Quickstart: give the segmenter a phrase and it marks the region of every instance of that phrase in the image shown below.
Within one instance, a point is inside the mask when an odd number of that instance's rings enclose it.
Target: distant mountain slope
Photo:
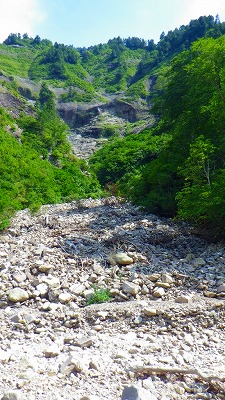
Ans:
[[[46,201],[51,202],[102,194],[96,175],[107,190],[127,196],[150,210],[168,216],[174,216],[178,213],[179,217],[211,226],[215,232],[214,213],[220,217],[219,232],[222,228],[224,219],[222,200],[225,196],[223,192],[223,141],[225,84],[224,69],[224,43],[225,23],[211,16],[204,16],[166,34],[162,33],[157,44],[152,40],[145,41],[136,37],[124,39],[118,37],[89,48],[75,48],[37,37],[30,39],[28,35],[12,34],[0,45],[0,132],[5,141],[0,144],[0,151],[4,154],[8,146],[16,152],[2,158],[0,166],[2,198],[0,202],[0,215],[10,215],[13,210],[29,206],[34,208]],[[75,134],[88,141],[96,140],[87,155],[84,148],[82,157],[88,159],[91,152],[106,143],[89,161],[89,166],[74,155],[81,154],[72,148],[77,145]],[[32,166],[32,156],[34,160],[35,172]],[[44,172],[49,171],[49,179]],[[27,171],[33,171],[32,177]]]

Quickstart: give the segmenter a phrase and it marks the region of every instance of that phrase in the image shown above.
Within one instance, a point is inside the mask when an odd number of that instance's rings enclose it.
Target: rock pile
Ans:
[[[1,315],[0,374],[0,399],[22,399],[48,400],[71,399],[85,400],[212,399],[224,399],[225,315],[225,267],[224,244],[210,244],[194,236],[188,226],[147,214],[128,203],[116,198],[96,200],[89,199],[65,204],[43,206],[38,214],[32,216],[27,209],[17,213],[9,229],[0,236],[0,311]]]

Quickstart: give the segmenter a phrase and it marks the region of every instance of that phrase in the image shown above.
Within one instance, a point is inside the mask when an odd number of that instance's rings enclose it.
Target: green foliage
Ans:
[[[155,158],[158,153],[167,143],[170,137],[166,135],[158,136],[154,136],[150,130],[146,130],[139,134],[131,134],[123,138],[114,138],[102,148],[93,155],[90,160],[90,164],[96,173],[99,180],[102,185],[117,183],[123,178],[125,174],[129,173],[150,160]]]
[[[127,97],[131,97],[131,98],[136,100],[141,99],[139,98],[145,99],[149,96],[148,83],[146,80],[147,79],[140,79],[135,83],[130,86],[129,87],[125,92],[125,96]]]
[[[156,112],[161,113],[161,122],[158,127],[158,132],[169,132],[173,137],[166,150],[162,152],[156,160],[144,167],[140,174],[137,186],[143,188],[140,196],[146,195],[144,203],[149,202],[150,208],[165,215],[175,215],[178,207],[178,217],[206,226],[223,234],[225,217],[223,180],[224,174],[224,153],[225,149],[224,134],[225,106],[225,70],[224,66],[225,54],[225,37],[201,39],[193,45],[190,51],[183,52],[172,61],[167,77],[167,84],[164,94],[158,98],[155,107]],[[219,215],[220,221],[215,217]]]
[[[161,35],[158,44],[135,37],[124,39],[118,37],[88,49],[78,49],[44,40],[37,36],[33,39],[27,35],[11,34],[0,48],[1,78],[1,90],[14,96],[20,96],[21,91],[18,87],[16,76],[43,82],[37,103],[35,116],[20,115],[16,123],[24,130],[19,142],[12,136],[16,130],[15,121],[4,111],[0,109],[0,227],[5,227],[14,211],[26,207],[36,210],[42,204],[90,196],[95,197],[103,194],[95,174],[103,186],[110,187],[153,212],[168,216],[174,216],[206,226],[212,227],[212,231],[224,232],[225,220],[224,192],[225,182],[225,142],[224,138],[225,102],[225,35],[225,23],[220,23],[219,19],[208,16],[193,20],[187,25]],[[55,107],[55,98],[47,84],[61,89],[58,99],[64,102],[89,102],[116,93],[122,98],[141,104],[152,104],[158,122],[154,129],[148,129],[137,134],[127,134],[136,126],[127,124],[125,137],[117,137],[122,127],[100,121],[99,128],[103,136],[109,138],[108,143],[91,157],[90,166],[72,156],[67,138],[68,128],[58,117]],[[141,132],[141,122],[137,130]],[[29,99],[33,95],[27,92]]]
[[[108,289],[104,289],[102,288],[98,289],[97,287],[94,287],[94,293],[92,293],[90,297],[87,301],[87,305],[95,304],[99,303],[108,302],[110,299],[110,293]]]
[[[24,130],[21,138],[22,143],[18,142],[11,134],[5,131],[5,126],[13,132],[15,126],[12,118],[2,109],[0,109],[0,230],[8,226],[10,218],[16,210],[18,210],[29,207],[32,211],[36,211],[43,204],[59,202],[88,197],[97,197],[103,194],[96,177],[90,172],[86,163],[73,157],[70,152],[70,146],[67,140],[67,127],[57,116],[52,93],[45,84],[43,84],[40,93],[39,105],[37,118],[22,114],[17,121],[18,125]]]
[[[225,37],[201,39],[193,44],[190,50],[183,52],[173,59],[169,66],[164,65],[157,71],[158,76],[154,85],[154,111],[161,118],[157,126],[152,130],[136,135],[129,135],[124,138],[114,138],[94,155],[90,161],[101,183],[107,186],[113,186],[118,193],[126,196],[151,211],[166,216],[175,216],[210,228],[217,234],[224,234],[225,216],[224,197],[225,146],[224,135],[225,105]],[[131,91],[133,86],[135,96],[136,83],[130,87],[127,92]]]
[[[18,121],[19,125],[23,130],[22,140],[23,144],[36,150],[40,154],[42,158],[51,160],[52,163],[56,163],[61,159],[70,153],[70,146],[67,139],[68,127],[58,116],[55,109],[54,96],[45,83],[43,83],[40,91],[39,100],[38,116],[36,119],[32,117],[27,117],[23,114]]]
[[[143,49],[131,50],[124,46],[118,38],[109,41],[108,44],[102,45],[96,48],[90,49],[83,54],[83,65],[88,72],[93,76],[93,84],[96,90],[100,89],[110,93],[126,90],[129,84],[131,78],[135,73],[139,63],[142,58],[145,51]]]
[[[7,46],[3,44],[0,44],[0,60],[1,70],[4,75],[9,76],[18,76],[26,78],[28,77],[28,72],[30,65],[35,57],[37,53],[37,49],[33,48],[32,49],[24,47],[17,47]]]

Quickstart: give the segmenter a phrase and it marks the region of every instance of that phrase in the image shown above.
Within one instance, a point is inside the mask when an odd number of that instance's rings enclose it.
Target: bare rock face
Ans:
[[[72,129],[82,127],[85,125],[92,125],[92,121],[103,112],[107,112],[111,115],[113,115],[123,119],[125,121],[134,122],[138,119],[137,115],[137,111],[135,107],[131,104],[127,102],[115,99],[106,103],[101,103],[94,105],[88,105],[78,106],[73,103],[58,103],[57,109],[59,114]]]
[[[137,133],[147,127],[152,126],[154,122],[154,118],[150,114],[149,106],[144,106],[140,104],[132,104],[123,100],[119,97],[111,96],[104,102],[96,104],[77,105],[74,103],[58,103],[57,110],[59,114],[69,126],[71,130],[68,138],[71,144],[73,150],[77,157],[87,159],[100,147],[105,143],[113,132],[119,134],[124,135],[127,122],[143,121],[140,126],[134,127],[134,133]]]

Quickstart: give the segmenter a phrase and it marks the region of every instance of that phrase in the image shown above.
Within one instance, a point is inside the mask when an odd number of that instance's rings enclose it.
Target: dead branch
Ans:
[[[191,375],[195,375],[206,382],[217,381],[221,382],[225,382],[225,376],[209,375],[207,375],[199,371],[198,369],[194,368],[189,369],[181,368],[167,367],[163,367],[151,366],[150,365],[146,366],[138,367],[134,369],[134,373],[137,375],[148,374],[146,375],[157,374],[172,374]]]

